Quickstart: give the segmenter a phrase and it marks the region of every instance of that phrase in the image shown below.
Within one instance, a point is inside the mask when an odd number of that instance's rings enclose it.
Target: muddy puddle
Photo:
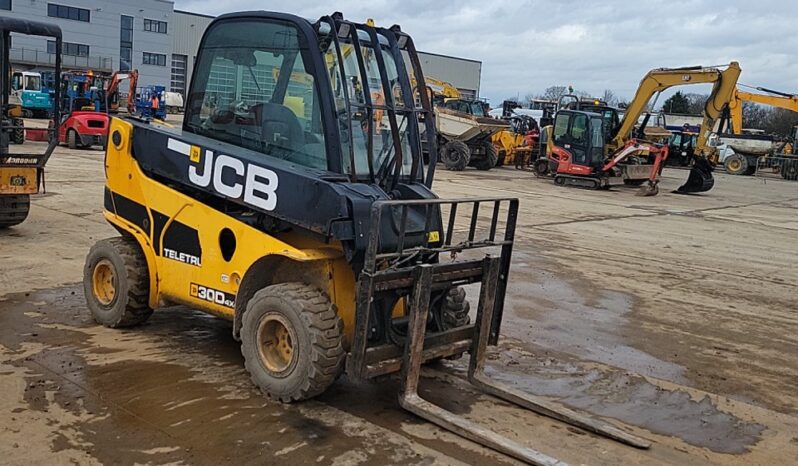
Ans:
[[[570,280],[552,271],[560,267],[543,257],[519,252],[515,256],[505,309],[504,334],[540,347],[621,368],[643,375],[660,378],[676,383],[686,383],[683,367],[657,358],[626,343],[624,334],[629,331],[626,315],[632,311],[634,298],[621,292],[597,289],[590,283],[578,276]]]

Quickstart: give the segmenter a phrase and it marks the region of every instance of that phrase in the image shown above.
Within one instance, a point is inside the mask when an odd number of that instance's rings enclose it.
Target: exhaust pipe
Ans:
[[[710,191],[714,186],[714,178],[712,174],[713,169],[708,160],[702,156],[695,159],[694,165],[689,174],[687,181],[674,192],[681,194],[689,194]]]

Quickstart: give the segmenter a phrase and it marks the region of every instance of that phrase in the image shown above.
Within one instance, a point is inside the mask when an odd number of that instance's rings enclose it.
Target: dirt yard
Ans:
[[[745,465],[798,464],[798,184],[716,174],[716,189],[704,195],[684,196],[669,193],[687,176],[685,171],[667,170],[658,197],[640,198],[630,189],[597,192],[559,186],[509,167],[490,171],[440,172],[435,187],[440,196],[517,196],[520,200],[519,225],[502,341],[489,366],[491,375],[524,391],[544,396],[614,423],[653,442],[651,450],[640,451],[524,411],[473,391],[464,380],[465,363],[457,361],[424,373],[422,396],[570,464],[722,464]],[[317,400],[286,406],[263,399],[248,379],[229,323],[182,307],[160,310],[141,328],[117,331],[95,325],[85,306],[81,283],[84,257],[91,243],[117,233],[102,220],[103,151],[71,151],[61,148],[48,165],[47,193],[35,197],[30,218],[21,226],[0,232],[0,460],[7,464],[130,464],[134,463],[237,464],[515,464],[513,460],[456,437],[401,410],[396,399],[398,383],[355,384],[343,378]]]

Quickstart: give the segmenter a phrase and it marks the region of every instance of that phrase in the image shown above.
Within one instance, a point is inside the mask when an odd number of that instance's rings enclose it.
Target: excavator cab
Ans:
[[[549,160],[551,172],[560,175],[588,176],[598,179],[602,177],[601,169],[604,165],[605,138],[604,119],[601,114],[575,110],[561,110],[556,115],[552,135],[554,148],[552,156]],[[557,179],[555,174],[555,179],[564,180],[557,184],[563,184],[566,178],[562,176]],[[594,181],[590,180],[589,184],[593,185]]]
[[[170,128],[151,120],[112,118],[106,158],[105,217],[122,236],[100,241],[89,252],[84,270],[84,294],[95,321],[114,328],[142,324],[157,307],[180,303],[231,320],[234,338],[240,341],[246,367],[257,386],[271,398],[289,403],[322,394],[345,371],[351,380],[368,380],[392,374],[400,375],[400,405],[423,418],[481,444],[534,464],[560,464],[554,459],[483,428],[421,398],[418,389],[422,363],[470,354],[468,378],[476,387],[508,401],[641,448],[650,444],[617,428],[489,380],[483,369],[487,348],[498,340],[513,246],[518,200],[510,198],[440,199],[431,191],[435,162],[435,138],[426,138],[429,167],[422,163],[421,124],[427,134],[435,134],[434,116],[414,42],[397,25],[387,29],[349,21],[339,13],[311,22],[293,15],[269,12],[247,12],[220,16],[210,24],[200,44],[183,128]],[[462,286],[470,284],[479,289],[474,317]],[[408,68],[418,81],[412,88]]]

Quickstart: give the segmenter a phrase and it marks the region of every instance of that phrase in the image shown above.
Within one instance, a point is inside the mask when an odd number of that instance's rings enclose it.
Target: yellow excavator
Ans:
[[[778,155],[766,165],[779,171],[785,179],[798,179],[798,159],[795,155],[797,128],[793,128],[793,133],[787,142],[777,147],[773,143],[772,136],[743,134],[743,102],[750,102],[788,110],[798,113],[798,95],[773,90],[761,87],[756,87],[757,93],[736,89],[729,104],[729,119],[731,134],[720,135],[720,141],[730,149],[722,161],[727,172],[737,175],[746,174],[754,174],[760,157]]]
[[[738,62],[732,62],[724,68],[702,66],[678,68],[662,68],[649,71],[641,81],[636,94],[627,108],[622,119],[616,124],[611,120],[612,112],[596,108],[566,110],[586,113],[591,117],[600,117],[604,119],[606,142],[603,147],[603,159],[596,159],[585,165],[591,165],[590,173],[580,173],[576,176],[599,179],[620,172],[626,184],[638,184],[649,180],[648,192],[653,194],[657,182],[661,163],[649,164],[638,163],[655,152],[655,146],[645,141],[645,129],[651,114],[646,114],[642,123],[638,124],[639,119],[647,109],[652,97],[657,96],[654,100],[654,107],[661,92],[675,86],[712,83],[714,86],[703,111],[703,121],[695,149],[695,162],[686,183],[678,189],[678,193],[691,193],[708,191],[713,187],[712,166],[718,162],[718,150],[708,144],[709,138],[733,95],[741,70]],[[535,163],[536,173],[548,171],[556,176],[558,168],[570,166],[575,167],[575,163],[563,164],[553,154],[558,148],[558,141],[569,135],[569,128],[564,128],[558,138],[556,123],[554,127],[547,127],[545,136],[547,161]],[[606,187],[606,183],[600,180],[591,186]],[[565,173],[570,180],[575,173]],[[629,151],[630,147],[637,145],[637,150]],[[612,163],[603,164],[604,160]],[[561,151],[568,148],[559,147]]]

